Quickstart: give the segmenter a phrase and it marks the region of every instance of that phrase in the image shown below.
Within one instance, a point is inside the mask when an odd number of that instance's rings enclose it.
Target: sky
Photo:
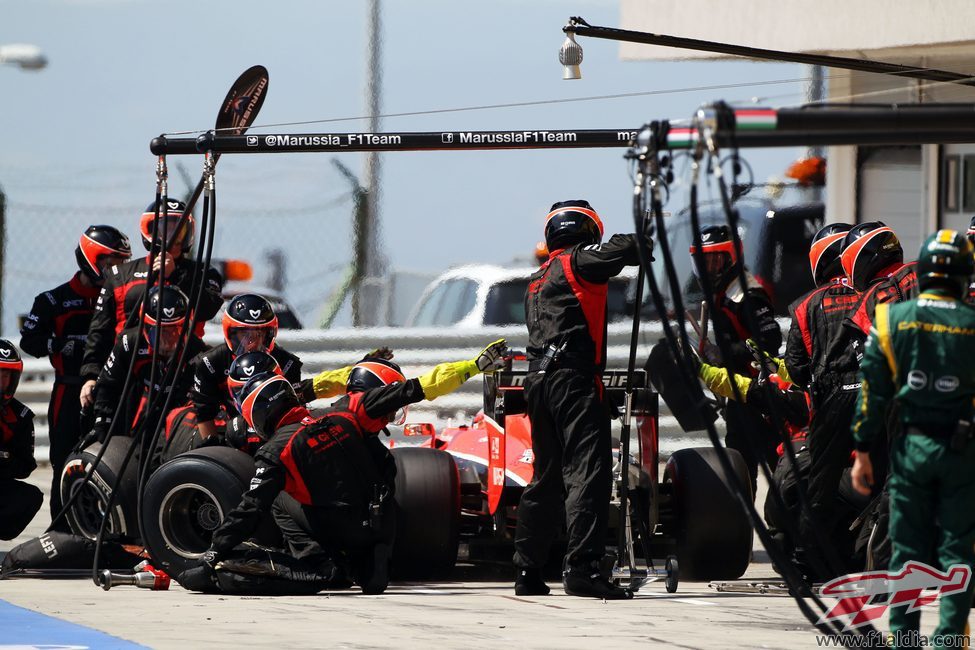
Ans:
[[[0,65],[0,185],[8,197],[2,331],[9,336],[34,295],[67,279],[75,268],[73,250],[80,232],[90,223],[115,224],[137,240],[137,219],[155,191],[154,161],[147,144],[157,133],[209,129],[232,81],[247,67],[259,63],[269,68],[270,83],[258,125],[365,116],[367,2],[355,1],[168,0],[0,0],[0,44],[31,43],[41,47],[51,64],[36,74]],[[491,0],[476,3],[441,0],[383,0],[383,113],[395,113],[635,93],[656,93],[635,97],[384,118],[381,131],[542,129],[634,129],[653,119],[689,117],[700,103],[718,99],[740,102],[763,97],[762,105],[784,106],[802,103],[804,69],[798,65],[748,62],[623,62],[615,43],[580,38],[585,54],[581,81],[563,81],[557,55],[567,17],[578,14],[594,25],[620,26],[617,1]],[[554,151],[389,153],[382,158],[381,251],[393,269],[436,273],[461,263],[502,263],[529,254],[541,236],[544,217],[553,201],[585,197],[601,213],[608,232],[631,230],[631,183],[622,148]],[[336,170],[334,158],[361,176],[363,161],[359,153],[224,157],[217,170],[218,222],[214,256],[246,258],[256,265],[256,281],[264,280],[263,255],[279,248],[288,259],[286,295],[308,322],[314,322],[351,256],[349,184]],[[757,180],[782,174],[799,149],[747,152]],[[360,120],[271,128],[257,133],[366,131],[368,122]],[[185,193],[182,168],[195,181],[202,165],[198,157],[170,157],[170,194]],[[677,179],[669,209],[678,210],[687,198]],[[738,88],[686,90],[724,84],[747,84]]]

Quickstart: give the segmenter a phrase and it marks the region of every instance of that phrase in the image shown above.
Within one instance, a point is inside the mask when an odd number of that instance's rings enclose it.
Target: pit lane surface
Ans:
[[[304,597],[242,597],[201,595],[185,591],[174,583],[169,591],[154,592],[133,587],[117,587],[106,593],[88,580],[15,579],[0,581],[0,648],[69,645],[76,647],[134,647],[121,640],[154,648],[237,647],[318,648],[424,647],[451,648],[576,648],[591,650],[595,647],[748,648],[820,648],[815,633],[789,596],[716,592],[705,583],[681,583],[677,594],[667,594],[661,582],[645,586],[631,602],[609,602],[565,596],[555,581],[551,597],[515,597],[509,577],[483,568],[460,567],[453,583],[395,584],[382,596],[364,596],[355,590]],[[747,579],[770,578],[774,575],[763,551],[757,546]],[[61,623],[47,622],[10,606],[20,607],[87,628],[65,639]],[[48,518],[39,515],[18,542],[42,533]],[[50,469],[38,469],[30,480],[46,491]],[[922,630],[931,633],[937,610],[926,606]],[[10,549],[16,542],[0,542],[0,552]],[[102,632],[117,638],[93,636]]]

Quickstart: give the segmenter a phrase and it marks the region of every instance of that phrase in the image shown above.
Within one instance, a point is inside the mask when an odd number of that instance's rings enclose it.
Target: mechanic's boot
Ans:
[[[563,584],[566,595],[601,598],[607,600],[624,600],[633,598],[633,593],[631,589],[619,587],[611,583],[596,569],[592,567],[579,567],[566,570],[563,574]]]
[[[360,578],[362,593],[371,595],[384,593],[389,583],[389,573],[388,568],[391,548],[388,543],[381,542],[374,545],[370,557],[366,560],[364,569]]]
[[[515,594],[518,596],[543,596],[550,594],[550,589],[543,580],[540,569],[523,568],[518,570],[518,574],[515,583]]]
[[[318,563],[315,570],[320,575],[326,578],[326,588],[330,590],[340,590],[347,589],[353,586],[354,582],[351,570],[344,558],[339,558],[335,560],[330,558],[326,558]]]

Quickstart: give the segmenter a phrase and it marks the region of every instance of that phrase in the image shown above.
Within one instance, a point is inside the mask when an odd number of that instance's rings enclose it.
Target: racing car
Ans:
[[[449,577],[459,558],[472,562],[510,562],[518,500],[532,475],[531,429],[524,402],[524,370],[510,369],[484,377],[483,408],[470,424],[437,430],[429,422],[406,425],[406,435],[427,437],[418,446],[396,445],[392,451],[398,466],[395,495],[398,508],[397,536],[393,554],[393,572],[402,579],[441,579]],[[675,557],[682,578],[694,581],[740,578],[748,566],[752,547],[752,529],[746,516],[734,499],[731,479],[723,474],[713,448],[693,448],[676,451],[668,460],[660,477],[658,395],[648,384],[646,371],[638,370],[633,380],[637,451],[627,459],[632,556],[646,559]],[[136,508],[134,463],[122,478],[108,524],[110,533],[127,541],[142,541],[159,567],[173,574],[195,565],[226,513],[238,503],[254,471],[253,460],[243,452],[226,447],[209,447],[186,452],[159,467],[148,479],[141,506]],[[119,466],[131,440],[115,437],[68,519],[77,533],[94,538]],[[66,498],[77,488],[98,450],[98,444],[68,459],[61,487]],[[616,491],[611,505],[609,546],[616,546],[620,518],[619,486],[622,466],[618,443],[614,451]],[[628,374],[622,370],[607,370],[602,377],[609,397],[619,407]],[[742,457],[733,450],[728,450],[741,485],[750,485]],[[263,542],[273,546],[277,540],[272,525],[260,535]],[[144,539],[138,539],[140,515]]]
[[[423,514],[424,546],[409,538],[396,543],[415,547],[415,559],[441,574],[453,567],[461,547],[461,557],[470,562],[510,561],[519,497],[532,478],[531,424],[525,412],[524,370],[508,370],[484,377],[484,406],[470,424],[436,430],[431,423],[408,424],[404,432],[409,436],[427,436],[420,447],[393,449],[401,455],[441,457],[437,470],[401,467],[396,498],[409,503],[415,512]],[[693,580],[737,579],[747,570],[752,548],[752,528],[743,510],[735,500],[731,480],[723,473],[713,447],[680,449],[669,458],[660,479],[658,395],[648,384],[646,371],[635,371],[634,382],[637,452],[627,459],[633,552],[644,559],[676,557],[681,577]],[[621,460],[618,440],[614,450],[616,488],[611,506],[609,547],[617,544],[620,509]],[[608,396],[619,408],[628,373],[621,370],[607,370],[602,377]],[[728,450],[741,485],[750,484],[744,462],[738,451]]]

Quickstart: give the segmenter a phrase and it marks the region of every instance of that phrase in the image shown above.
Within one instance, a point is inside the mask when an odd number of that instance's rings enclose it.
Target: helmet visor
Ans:
[[[240,412],[240,394],[246,382],[240,382],[228,376],[227,381],[227,387],[231,397],[233,404],[237,407],[237,411]]]
[[[700,265],[703,265],[704,270],[712,279],[717,279],[723,276],[732,266],[733,262],[730,254],[721,250],[720,252],[706,252],[695,258],[698,262],[693,265],[693,270],[696,276],[700,277]]]
[[[170,357],[177,349],[180,337],[180,326],[176,325],[162,326],[155,325],[146,327],[147,337],[151,345],[164,357]]]
[[[235,356],[249,352],[269,350],[276,334],[274,328],[268,327],[234,327],[227,330],[228,345]]]
[[[114,266],[121,264],[131,258],[129,256],[113,255],[101,255],[96,258],[96,266],[99,273],[103,276],[110,269]]]
[[[402,407],[395,412],[392,417],[390,423],[397,426],[402,426],[405,422],[408,415],[409,409],[409,405]]]
[[[158,232],[160,236],[164,235],[170,244],[168,248],[172,253],[181,250],[189,232],[190,224],[189,217],[180,228],[181,215],[169,213],[165,215],[161,215],[150,223],[150,232],[147,234],[154,239]]]
[[[2,395],[4,401],[11,399],[16,392],[19,381],[21,375],[21,371],[8,368],[0,368],[0,395]]]

